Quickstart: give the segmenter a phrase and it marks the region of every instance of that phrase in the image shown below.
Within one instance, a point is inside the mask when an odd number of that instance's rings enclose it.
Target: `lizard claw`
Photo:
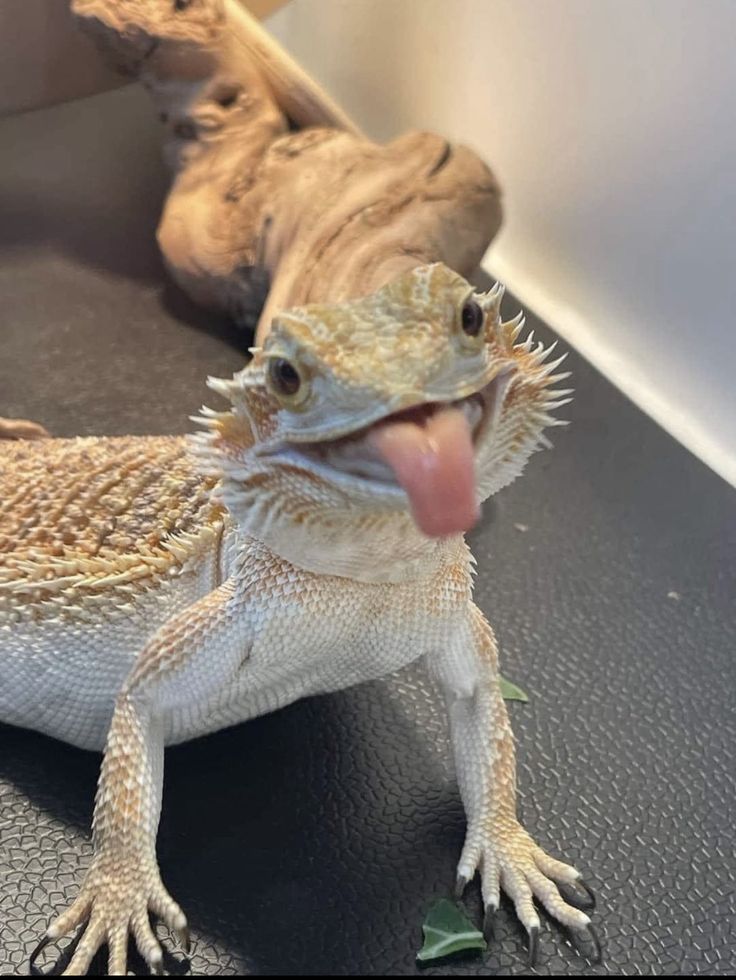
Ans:
[[[178,944],[188,957],[191,953],[191,947],[192,949],[190,932],[188,926],[183,927],[174,931]]]
[[[469,829],[466,845],[459,864],[458,885],[463,887],[476,869],[480,870],[485,911],[483,931],[486,938],[492,933],[493,917],[499,903],[499,893],[502,889],[513,902],[518,919],[528,933],[528,958],[530,968],[536,965],[540,944],[540,921],[534,904],[537,900],[555,920],[578,937],[583,935],[595,945],[596,962],[600,962],[601,950],[596,933],[590,929],[590,919],[587,913],[594,903],[593,893],[581,879],[576,869],[547,855],[516,821],[509,821],[483,837],[473,828]],[[479,849],[476,842],[480,836],[482,842]]]
[[[535,925],[528,930],[529,939],[528,958],[528,964],[530,968],[534,968],[536,965],[538,957],[539,943],[539,927]]]
[[[458,874],[456,879],[455,890],[455,897],[459,900],[462,896],[469,881],[467,877],[462,874]]]
[[[29,976],[45,976],[42,970],[36,966],[38,958],[47,945],[53,942],[52,938],[46,934],[44,936],[32,952],[29,959]]]
[[[562,896],[567,903],[585,911],[593,910],[596,906],[596,898],[594,893],[582,878],[579,878],[574,881],[566,882],[558,882],[558,887]]]
[[[590,940],[594,947],[594,956],[588,957],[591,963],[596,964],[602,963],[603,957],[601,943],[597,932],[591,922],[585,927],[576,931],[576,933]]]
[[[485,940],[490,942],[494,939],[495,929],[495,923],[498,907],[492,904],[487,904],[484,910],[484,914],[482,930],[484,938]]]
[[[147,964],[151,975],[163,975],[163,951],[150,923],[149,914],[154,913],[177,935],[188,951],[190,945],[186,920],[180,908],[166,892],[156,868],[142,864],[134,869],[137,873],[119,876],[98,857],[98,863],[91,867],[77,899],[70,908],[54,921],[33,953],[30,962],[32,975],[45,975],[34,965],[45,946],[81,925],[84,929],[63,957],[67,959],[62,976],[83,975],[88,971],[94,957],[102,946],[108,945],[108,975],[126,975],[128,937],[132,936],[141,955]],[[54,976],[62,966],[57,965],[53,971]]]

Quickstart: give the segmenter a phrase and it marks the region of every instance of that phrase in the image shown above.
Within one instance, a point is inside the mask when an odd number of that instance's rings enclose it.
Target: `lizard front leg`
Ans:
[[[516,912],[528,933],[530,965],[536,960],[540,922],[533,900],[537,899],[553,917],[572,930],[584,930],[596,946],[596,958],[600,960],[600,946],[588,915],[581,909],[594,907],[594,897],[576,869],[546,854],[523,828],[516,817],[516,788],[514,743],[506,709],[499,687],[497,647],[493,631],[479,609],[470,603],[470,618],[456,646],[429,656],[429,665],[446,698],[458,780],[468,822],[466,838],[458,867],[456,892],[460,898],[467,883],[480,871],[485,918],[483,931],[490,932],[502,889],[513,900]]]
[[[44,427],[37,423],[23,419],[18,419],[0,418],[0,439],[26,440],[48,438],[50,434]]]
[[[31,966],[44,947],[83,924],[87,924],[64,975],[84,975],[100,946],[108,944],[110,975],[125,975],[129,934],[154,974],[162,972],[162,951],[149,923],[149,912],[159,917],[188,945],[187,921],[182,911],[166,890],[161,879],[154,849],[160,813],[163,776],[164,728],[167,715],[181,707],[193,712],[206,703],[208,695],[234,677],[249,651],[250,639],[244,599],[233,584],[228,581],[163,626],[144,649],[118,697],[105,748],[93,819],[93,859],[76,901],[52,923],[31,959]]]

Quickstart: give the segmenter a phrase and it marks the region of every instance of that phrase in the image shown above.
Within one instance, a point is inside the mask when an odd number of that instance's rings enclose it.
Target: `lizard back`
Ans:
[[[191,543],[221,522],[222,509],[211,500],[212,481],[199,475],[188,455],[186,441],[180,437],[136,437],[102,438],[91,437],[0,444],[0,584],[15,586],[11,594],[23,595],[22,582],[48,590],[62,577],[68,585],[114,570],[135,569],[136,562],[161,571],[182,559],[185,542]]]
[[[189,456],[186,440],[180,437],[71,438],[0,444],[0,721],[30,727],[86,748],[102,748],[116,694],[145,641],[165,621],[214,587],[219,579],[224,511],[212,498],[213,480],[200,476]]]

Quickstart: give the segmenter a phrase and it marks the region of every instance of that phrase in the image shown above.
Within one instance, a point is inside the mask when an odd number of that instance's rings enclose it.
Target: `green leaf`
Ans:
[[[506,700],[514,700],[526,703],[529,701],[528,695],[520,688],[504,678],[500,675],[499,681],[502,698]]]
[[[422,927],[424,935],[424,945],[417,955],[417,960],[427,962],[469,950],[485,950],[487,945],[481,932],[476,929],[461,909],[453,902],[447,899],[440,899],[430,908]]]

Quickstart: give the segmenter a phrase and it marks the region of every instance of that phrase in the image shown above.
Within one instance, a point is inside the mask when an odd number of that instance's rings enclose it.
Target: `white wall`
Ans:
[[[471,145],[495,168],[505,190],[506,226],[487,256],[487,267],[556,328],[646,410],[726,478],[736,482],[736,0],[294,0],[268,22],[268,26],[374,137],[384,139],[410,127],[431,128]]]

